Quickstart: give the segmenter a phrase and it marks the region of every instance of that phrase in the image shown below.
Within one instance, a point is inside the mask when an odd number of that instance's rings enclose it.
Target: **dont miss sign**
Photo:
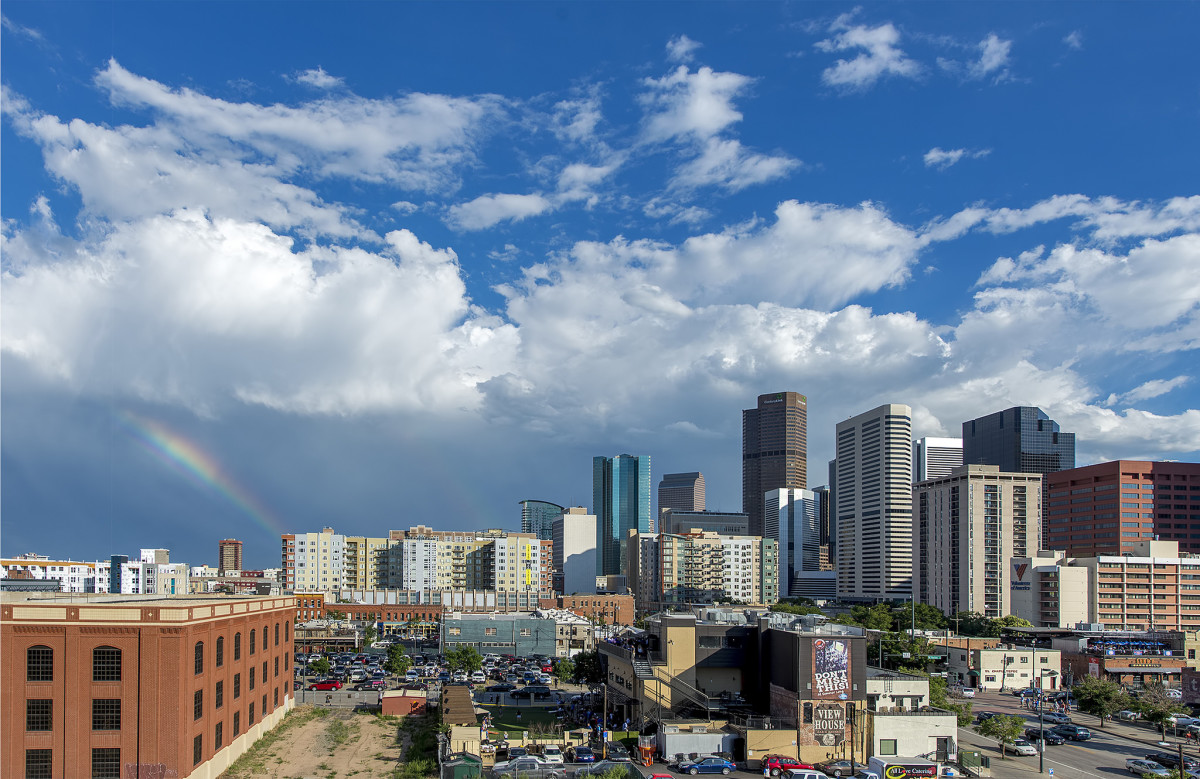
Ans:
[[[849,643],[841,640],[815,639],[812,645],[813,667],[812,698],[821,699],[842,699],[850,694],[849,667]]]

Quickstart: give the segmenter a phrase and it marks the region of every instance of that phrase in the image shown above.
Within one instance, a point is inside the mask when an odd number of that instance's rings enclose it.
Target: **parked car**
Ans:
[[[813,767],[831,777],[849,777],[867,768],[867,765],[845,759],[818,763]]]
[[[1167,777],[1172,774],[1169,770],[1155,761],[1135,758],[1130,758],[1125,761],[1126,769],[1131,773],[1141,777],[1146,775]]]
[[[610,771],[622,771],[626,772],[626,776],[630,776],[631,771],[641,776],[639,771],[629,762],[622,762],[607,760],[602,760],[579,768],[574,775],[577,777],[600,776]]]
[[[1179,758],[1175,753],[1160,752],[1158,753],[1150,753],[1145,755],[1146,760],[1155,762],[1163,766],[1168,769],[1175,769],[1179,767]],[[1184,757],[1184,768],[1187,770],[1192,770],[1200,768],[1200,761],[1190,758]]]
[[[1141,715],[1136,711],[1125,709],[1116,713],[1115,717],[1119,720],[1132,722],[1139,719]]]
[[[541,756],[545,762],[561,765],[565,764],[564,756],[561,748],[556,745],[543,745]]]
[[[720,773],[724,775],[728,775],[737,768],[732,762],[723,758],[712,756],[707,756],[694,761],[685,761],[679,765],[679,772],[691,775]]]
[[[1072,724],[1060,724],[1051,729],[1056,733],[1065,738],[1076,741],[1085,741],[1091,739],[1091,732],[1085,727]]]
[[[343,686],[341,682],[335,679],[325,679],[310,684],[308,689],[311,691],[325,691],[340,690]]]
[[[411,682],[403,685],[400,689],[412,691],[428,691],[428,684],[421,682]]]
[[[471,677],[471,681],[475,683],[483,683],[487,681],[487,677],[485,673],[481,670],[477,670],[472,673]]]
[[[567,762],[574,763],[596,763],[596,757],[593,751],[589,747],[581,746],[568,748],[566,754]]]
[[[605,760],[615,762],[631,762],[631,758],[628,751],[620,742],[608,741],[603,745],[603,756]]]
[[[501,683],[492,685],[485,688],[485,692],[491,692],[500,693],[509,692],[515,689],[515,685],[507,683]]]
[[[356,691],[361,691],[382,690],[386,688],[386,683],[382,680],[372,680],[368,681],[364,681],[354,685],[353,689]]]
[[[985,711],[981,711],[976,714],[976,722],[981,723],[994,716],[998,716],[999,712]]]
[[[1011,745],[1012,751],[1019,756],[1036,756],[1039,750],[1031,743],[1024,739],[1015,739]]]
[[[1200,720],[1185,715],[1175,714],[1167,718],[1167,724],[1172,727],[1177,728],[1185,728],[1193,724],[1200,724]]]
[[[1044,722],[1056,724],[1072,724],[1072,721],[1070,717],[1064,714],[1055,712],[1042,713],[1041,717]]]
[[[1034,742],[1043,741],[1048,745],[1060,745],[1065,743],[1066,739],[1052,730],[1040,730],[1034,726],[1025,730],[1024,735],[1027,740]]]
[[[788,756],[776,754],[767,754],[761,758],[760,764],[760,768],[765,774],[769,772],[770,776],[779,776],[783,772],[790,769],[812,769],[814,766]]]
[[[556,765],[532,756],[528,755],[495,764],[492,772],[494,777],[517,777],[533,779],[563,779],[565,775],[565,770],[562,765]]]

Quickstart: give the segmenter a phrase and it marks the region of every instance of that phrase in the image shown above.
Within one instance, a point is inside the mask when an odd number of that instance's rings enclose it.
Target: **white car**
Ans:
[[[1116,713],[1115,717],[1119,720],[1132,722],[1139,719],[1141,715],[1137,712],[1132,710],[1126,709],[1127,710],[1122,710]]]
[[[1021,739],[1017,739],[1011,744],[1011,748],[1014,753],[1019,756],[1036,756],[1038,752],[1037,748],[1027,740]]]
[[[563,753],[560,747],[556,745],[546,745],[543,748],[541,757],[545,762],[560,765],[564,765],[564,758]]]
[[[1177,728],[1185,728],[1193,724],[1200,723],[1200,720],[1188,716],[1176,714],[1167,718],[1167,723],[1171,726]]]
[[[1057,724],[1072,724],[1071,718],[1065,714],[1054,712],[1048,712],[1041,715],[1043,721],[1045,722]]]
[[[1170,771],[1156,762],[1144,759],[1130,758],[1125,761],[1126,768],[1131,773],[1140,776],[1150,775],[1167,777],[1171,775]]]
[[[455,671],[452,677],[453,681],[459,682],[463,682],[468,681],[468,677],[465,671]]]
[[[473,672],[471,676],[471,681],[474,683],[483,683],[487,681],[486,674],[482,670],[478,670]]]
[[[965,698],[972,698],[976,697],[976,689],[969,687],[965,687],[960,690],[959,694]]]

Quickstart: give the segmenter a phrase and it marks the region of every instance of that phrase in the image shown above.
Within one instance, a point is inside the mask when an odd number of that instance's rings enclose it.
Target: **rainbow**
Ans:
[[[199,487],[213,492],[226,499],[275,538],[286,532],[280,522],[249,493],[224,472],[219,462],[199,446],[161,423],[123,410],[117,416],[125,430],[159,461],[187,478]]]

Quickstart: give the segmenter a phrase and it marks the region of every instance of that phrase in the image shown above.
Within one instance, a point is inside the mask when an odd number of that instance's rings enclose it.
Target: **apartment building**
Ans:
[[[309,592],[337,590],[345,586],[346,572],[346,537],[330,528],[324,528],[318,533],[282,534],[282,564],[285,589],[292,592],[301,591]]]
[[[1011,614],[1012,570],[1008,564],[1011,557],[1026,557],[1040,548],[1040,512],[1042,479],[1040,474],[1003,472],[993,465],[965,465],[952,470],[950,476],[918,483],[912,487],[913,539],[912,562],[915,594],[919,602],[932,605],[946,613],[974,611],[992,619]]]
[[[261,736],[276,725],[292,706],[292,598],[34,595],[29,593],[0,594],[0,652],[7,659],[0,669],[0,774],[9,777],[99,777],[168,776],[214,779]]]
[[[779,547],[777,541],[753,536],[728,536],[701,531],[676,534],[636,534],[637,566],[631,572],[630,581],[636,584],[639,608],[656,608],[693,603],[710,603],[720,600],[748,604],[773,604],[779,600]]]
[[[96,592],[96,563],[65,560],[56,560],[44,555],[30,553],[0,560],[0,579],[9,578],[44,580],[58,580],[61,592],[73,593]]]

